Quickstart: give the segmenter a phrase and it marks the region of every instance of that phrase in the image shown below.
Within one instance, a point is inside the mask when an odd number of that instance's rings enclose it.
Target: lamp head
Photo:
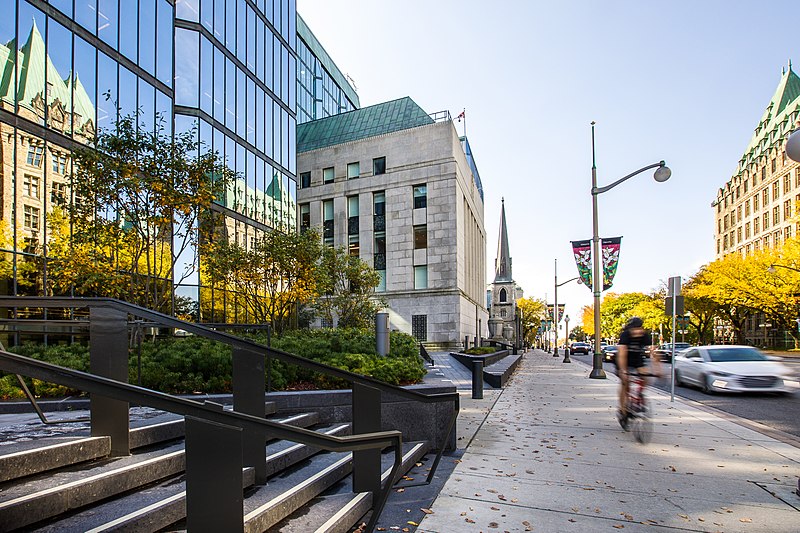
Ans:
[[[671,176],[671,171],[666,165],[664,161],[661,161],[661,163],[657,170],[655,171],[654,176],[655,181],[659,182],[659,183],[667,181]]]
[[[789,137],[786,144],[785,150],[788,157],[792,160],[796,162],[800,162],[800,129],[793,132]]]
[[[776,271],[776,269],[774,265],[770,265],[767,270],[768,270],[769,273],[775,273]]]

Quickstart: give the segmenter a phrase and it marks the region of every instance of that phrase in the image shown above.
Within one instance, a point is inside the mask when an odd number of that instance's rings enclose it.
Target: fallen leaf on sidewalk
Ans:
[[[432,514],[435,512],[430,509],[426,508],[422,508],[420,509],[423,513],[428,514]]]
[[[742,518],[738,521],[745,523],[751,523],[752,521],[752,519],[750,518]]]
[[[623,529],[624,527],[624,525],[618,524],[612,526],[615,528],[618,529]]]
[[[408,521],[406,522],[410,525],[416,526],[419,526],[419,524],[413,521]]]

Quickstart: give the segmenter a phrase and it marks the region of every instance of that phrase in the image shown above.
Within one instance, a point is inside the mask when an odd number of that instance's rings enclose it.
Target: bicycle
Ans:
[[[644,444],[649,442],[651,438],[653,430],[653,422],[651,416],[651,410],[645,395],[644,391],[646,384],[645,378],[650,376],[657,377],[655,374],[636,372],[628,372],[629,378],[628,395],[626,407],[627,413],[627,418],[618,417],[620,424],[625,431],[632,431],[637,442]]]

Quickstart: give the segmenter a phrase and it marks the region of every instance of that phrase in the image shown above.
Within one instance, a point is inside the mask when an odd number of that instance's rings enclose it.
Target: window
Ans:
[[[27,164],[32,166],[39,167],[41,164],[44,149],[43,146],[31,145],[29,147],[27,158]]]
[[[25,205],[23,210],[24,216],[24,220],[23,222],[24,228],[31,230],[39,230],[39,218],[40,214],[39,209],[31,206]]]
[[[777,200],[779,196],[780,193],[779,188],[779,182],[776,180],[772,185],[772,198],[773,200]]]
[[[507,301],[507,292],[505,288],[501,288],[499,295],[499,302],[502,303],[506,303]]]
[[[65,155],[55,154],[57,153],[52,153],[52,171],[63,175],[66,171],[66,163],[67,159]]]
[[[753,218],[753,228],[754,234],[758,234],[760,231],[760,221],[758,217]]]
[[[754,212],[759,210],[759,198],[758,194],[757,194],[753,196],[753,208]]]
[[[749,216],[750,214],[750,200],[748,199],[745,203],[745,216]]]
[[[718,219],[718,228],[717,233],[722,233],[722,219]]]
[[[324,168],[323,171],[323,183],[325,184],[332,183],[334,180],[334,167],[330,167],[328,168]]]
[[[333,245],[334,231],[334,223],[333,200],[327,200],[323,202],[323,240],[324,244],[332,246]]]
[[[728,237],[727,233],[724,237],[724,249],[727,249],[728,247]]]
[[[766,178],[766,166],[762,166],[761,169],[761,177],[762,183]]]
[[[412,336],[416,339],[421,342],[425,342],[427,339],[427,315],[412,315]]]
[[[771,163],[771,171],[773,174],[776,170],[776,159],[774,158],[772,158]]]
[[[386,173],[386,159],[387,158],[383,157],[373,159],[373,175],[380,175]]]
[[[763,248],[766,250],[770,245],[770,238],[769,234],[765,234],[763,238]]]
[[[800,187],[800,168],[797,168],[795,172],[795,187]]]
[[[767,205],[769,201],[768,191],[767,187],[762,190],[762,203],[765,207]]]
[[[737,229],[737,243],[741,243],[742,237],[742,228],[740,227],[738,228]]]
[[[769,212],[765,212],[763,215],[762,219],[763,221],[763,228],[766,230],[769,226]]]
[[[756,240],[753,244],[754,252],[758,252],[760,249],[760,242]]]
[[[749,239],[751,235],[751,224],[752,223],[748,222],[746,223],[745,224],[745,239]]]
[[[352,163],[348,163],[347,168],[347,179],[352,179],[360,177],[360,162],[354,162]]]
[[[787,226],[784,230],[784,240],[787,241],[790,239],[791,239],[792,234],[792,230],[791,226]]]
[[[783,182],[784,194],[788,193],[791,189],[791,179],[790,174],[787,173],[784,177],[784,178]]]
[[[417,185],[413,187],[413,191],[414,209],[425,208],[427,207],[427,187],[424,183],[423,185]]]
[[[310,227],[310,204],[302,204],[299,206],[300,214],[300,231],[307,231]]]
[[[780,211],[779,206],[775,206],[773,209],[772,224],[776,225],[780,223]]]
[[[740,197],[741,191],[741,186],[737,186],[736,188],[736,192],[735,197],[737,201]]]
[[[23,191],[24,195],[30,197],[39,199],[40,183],[40,178],[36,176],[25,174],[23,180]]]
[[[414,289],[428,289],[428,276],[427,265],[420,266],[414,266]]]
[[[51,203],[56,204],[62,204],[66,201],[67,197],[66,188],[66,184],[58,182],[53,182],[51,192]]]
[[[723,227],[725,231],[727,231],[729,226],[729,215],[727,214],[725,215],[724,216],[724,225]]]
[[[301,189],[308,188],[311,186],[311,172],[304,172],[299,174],[300,182],[300,187]]]
[[[427,248],[427,225],[418,225],[413,227],[414,245],[414,249],[423,249]]]
[[[377,271],[379,275],[380,276],[378,285],[375,290],[377,291],[375,292],[385,292],[386,290],[386,270],[377,270]]]
[[[355,236],[357,241],[359,230],[359,198],[357,195],[347,197],[348,213],[348,235]]]
[[[788,219],[792,216],[791,211],[791,200],[786,200],[784,203],[784,220]]]
[[[742,220],[742,205],[738,206],[736,212],[736,216],[737,222]]]
[[[749,187],[749,182],[746,178],[743,183],[744,189],[744,191],[745,195],[748,191]]]

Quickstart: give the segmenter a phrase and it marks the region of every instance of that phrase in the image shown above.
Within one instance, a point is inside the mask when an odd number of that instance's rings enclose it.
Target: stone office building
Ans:
[[[789,62],[788,68],[784,68],[778,86],[739,161],[735,173],[718,192],[712,204],[715,214],[715,250],[717,258],[735,252],[746,256],[764,249],[779,247],[784,241],[798,234],[795,214],[800,204],[800,163],[794,162],[787,157],[784,148],[787,137],[798,125],[800,117],[800,78],[793,71]]]
[[[483,301],[485,286],[485,242],[483,194],[479,176],[466,139],[459,137],[448,113],[438,114],[436,121],[408,97],[298,125],[298,218],[300,227],[320,228],[325,244],[346,247],[374,267],[382,275],[378,291],[387,302],[391,327],[411,334],[428,346],[448,348],[461,346],[465,336],[486,336],[488,315]]]

